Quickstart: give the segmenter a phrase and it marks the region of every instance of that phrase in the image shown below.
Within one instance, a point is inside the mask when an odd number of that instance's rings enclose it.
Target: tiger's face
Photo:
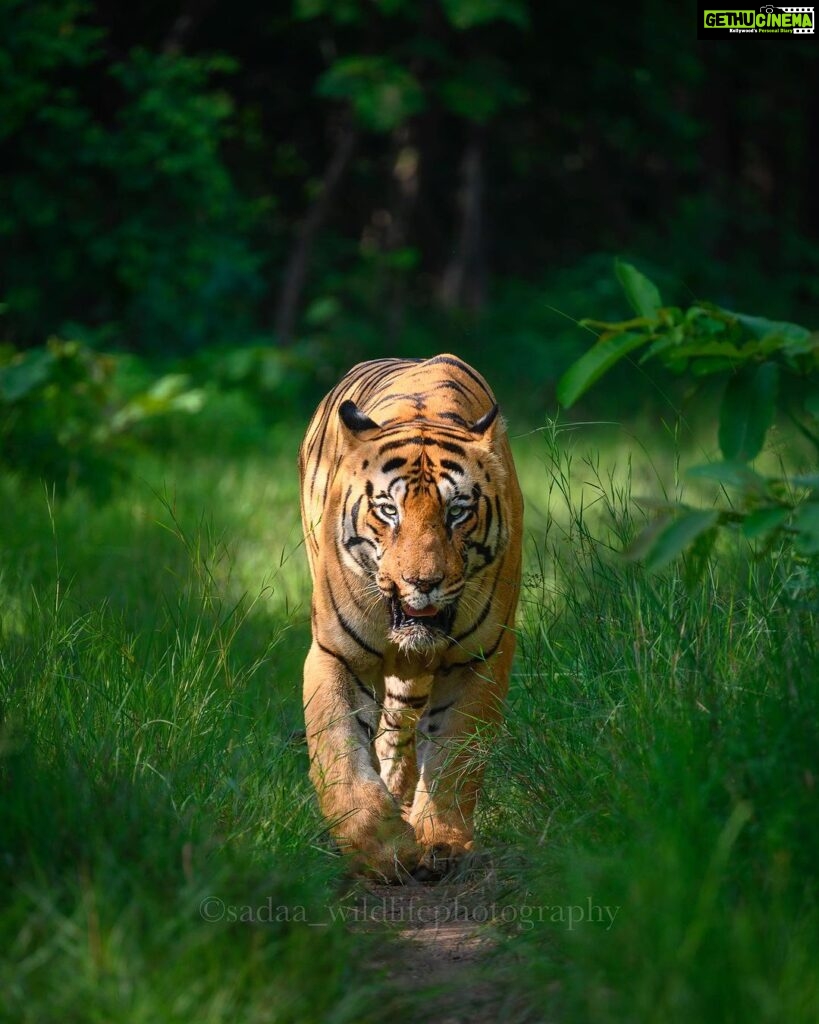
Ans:
[[[347,491],[342,500],[339,542],[348,564],[368,580],[369,589],[388,612],[388,639],[407,652],[435,648],[449,641],[461,597],[470,580],[493,562],[506,546],[507,534],[501,500],[504,472],[500,459],[493,453],[491,431],[497,408],[472,427],[452,427],[448,424],[404,424],[397,428],[376,425],[357,410],[342,418],[348,428]]]

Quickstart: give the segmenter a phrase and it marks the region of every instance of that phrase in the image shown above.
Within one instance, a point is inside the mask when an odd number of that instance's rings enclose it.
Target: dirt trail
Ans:
[[[501,1020],[506,1024],[533,1024],[541,1018],[525,1005],[516,991],[509,961],[502,962],[497,955],[497,936],[491,925],[492,918],[503,910],[493,895],[494,887],[489,879],[442,883],[421,883],[409,886],[366,885],[354,902],[357,923],[369,931],[388,930],[398,941],[386,945],[375,966],[385,970],[397,991],[412,994],[428,990],[429,1018],[440,1024],[493,1024]]]

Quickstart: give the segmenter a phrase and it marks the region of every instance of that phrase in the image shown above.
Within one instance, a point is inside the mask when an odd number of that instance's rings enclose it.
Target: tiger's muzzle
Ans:
[[[405,651],[418,651],[438,647],[449,640],[454,624],[457,608],[455,601],[436,609],[433,605],[415,611],[402,602],[396,591],[388,600],[388,608],[390,620],[390,640]]]

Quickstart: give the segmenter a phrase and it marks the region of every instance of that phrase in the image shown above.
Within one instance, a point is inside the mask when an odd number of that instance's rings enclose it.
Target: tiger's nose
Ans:
[[[411,578],[402,574],[402,579],[409,585],[420,591],[421,593],[428,594],[443,581],[444,576],[440,575],[436,577],[415,577]]]

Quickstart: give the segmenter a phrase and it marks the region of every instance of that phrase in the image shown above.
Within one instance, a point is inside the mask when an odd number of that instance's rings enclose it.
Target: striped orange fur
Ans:
[[[482,777],[481,752],[486,731],[500,720],[515,646],[514,621],[520,583],[522,500],[505,430],[493,395],[482,375],[453,355],[441,355],[425,360],[385,358],[356,365],[321,402],[310,424],[299,453],[302,518],[313,585],[312,644],[304,669],[304,702],[312,781],[334,836],[360,869],[389,879],[440,874],[473,846],[473,814]]]

